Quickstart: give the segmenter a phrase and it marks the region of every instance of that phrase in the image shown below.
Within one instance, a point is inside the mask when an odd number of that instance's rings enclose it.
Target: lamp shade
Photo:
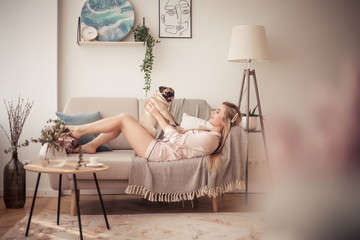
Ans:
[[[264,61],[269,60],[268,46],[264,26],[250,25],[241,25],[233,27],[229,50],[228,61],[233,62],[245,62],[248,60],[260,61]]]

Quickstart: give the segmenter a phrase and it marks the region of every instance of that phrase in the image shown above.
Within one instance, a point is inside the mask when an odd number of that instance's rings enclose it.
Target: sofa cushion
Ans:
[[[182,118],[182,120],[180,126],[185,129],[187,130],[190,129],[195,129],[203,127],[205,127],[209,129],[213,127],[212,126],[208,121],[197,117],[191,116],[184,112]]]
[[[99,172],[96,174],[98,179],[105,180],[127,180],[129,176],[128,176],[131,166],[131,161],[134,151],[132,150],[114,150],[111,152],[102,152],[94,154],[83,154],[83,159],[85,163],[89,163],[89,158],[94,156],[99,157],[99,162],[107,165],[111,168],[105,171]],[[70,162],[77,162],[79,154],[68,154],[67,160]],[[77,179],[89,179],[93,180],[93,174],[77,174]],[[69,175],[69,178],[72,179],[72,175]]]
[[[100,120],[101,119],[99,110],[98,112],[86,113],[78,113],[69,115],[61,112],[56,112],[57,117],[59,117],[62,122],[68,125],[79,125],[88,123]]]
[[[99,112],[87,113],[67,114],[59,112],[56,112],[56,114],[63,123],[67,125],[78,125],[85,124],[97,121],[101,119],[100,112],[98,111]],[[93,140],[99,134],[87,134],[82,136],[78,139],[79,145],[83,145]],[[111,151],[112,150],[107,144],[103,144],[96,149],[97,152],[107,151]]]

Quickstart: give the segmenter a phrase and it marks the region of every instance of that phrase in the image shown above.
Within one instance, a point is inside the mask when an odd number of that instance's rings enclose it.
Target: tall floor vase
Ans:
[[[25,195],[26,187],[26,173],[23,164],[18,160],[18,156],[17,152],[13,152],[11,161],[6,164],[4,170],[4,186],[3,190],[4,202],[7,208],[23,208],[25,204],[26,198],[26,193]]]

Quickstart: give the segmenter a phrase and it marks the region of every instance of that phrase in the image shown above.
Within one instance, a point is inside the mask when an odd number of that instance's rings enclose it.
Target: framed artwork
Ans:
[[[114,1],[110,0],[87,0],[84,4],[81,13],[81,19],[82,23],[93,28],[84,28],[82,34],[87,37],[91,37],[96,34],[98,35],[95,36],[97,41],[118,41],[124,38],[130,33],[132,28],[134,24],[134,9],[129,0]]]
[[[159,0],[159,38],[192,38],[192,0]]]

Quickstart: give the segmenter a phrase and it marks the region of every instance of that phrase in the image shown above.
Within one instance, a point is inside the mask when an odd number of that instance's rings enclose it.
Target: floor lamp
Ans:
[[[250,25],[233,26],[229,50],[228,61],[233,62],[247,62],[247,69],[244,69],[239,100],[239,109],[241,106],[245,81],[247,85],[246,108],[246,132],[248,137],[250,133],[262,133],[267,163],[269,172],[269,176],[271,176],[265,134],[262,111],[259,94],[255,71],[250,69],[250,65],[251,61],[265,61],[269,60],[269,56],[265,30],[264,26]],[[250,81],[252,75],[256,96],[259,115],[260,120],[261,130],[249,130],[250,90]],[[248,140],[246,145],[247,152],[245,174],[245,183],[246,203],[248,198]]]

